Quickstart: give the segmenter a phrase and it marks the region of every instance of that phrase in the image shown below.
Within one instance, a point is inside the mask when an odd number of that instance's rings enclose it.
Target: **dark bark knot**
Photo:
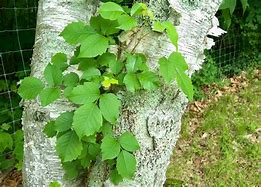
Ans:
[[[201,3],[202,3],[202,0],[182,0],[182,6],[189,10],[194,10],[199,8]]]
[[[151,8],[153,12],[156,19],[162,21],[164,21],[168,19],[170,15],[170,9],[169,7],[170,5],[168,0],[163,0],[159,1],[150,1],[150,10]]]
[[[50,120],[49,119],[49,118],[46,112],[40,111],[35,111],[33,115],[33,120],[35,121],[42,122]]]

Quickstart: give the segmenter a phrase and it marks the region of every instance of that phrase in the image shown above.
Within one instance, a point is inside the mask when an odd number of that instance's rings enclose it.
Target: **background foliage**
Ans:
[[[36,22],[36,14],[37,0],[32,0],[28,1],[22,0],[1,0],[0,3],[0,170],[5,170],[15,166],[20,169],[22,165],[23,149],[23,133],[21,129],[21,120],[22,110],[19,106],[20,98],[16,92],[17,90],[17,82],[25,76],[29,75],[30,67],[30,59],[32,55],[32,48],[34,41],[34,37]]]
[[[240,0],[238,0],[234,11],[232,16],[227,17],[224,13],[225,11],[229,11],[229,8],[222,10],[218,11],[216,16],[220,19],[221,27],[225,30],[227,30],[227,34],[215,39],[216,44],[210,51],[206,51],[206,59],[202,69],[198,72],[193,75],[192,80],[194,85],[195,93],[195,99],[201,99],[205,97],[204,92],[204,88],[213,83],[217,83],[218,85],[222,85],[227,84],[221,80],[226,77],[231,77],[240,73],[240,72],[250,70],[254,68],[260,68],[261,66],[260,41],[261,37],[260,29],[261,31],[261,1],[257,0],[253,0],[249,1],[246,9],[244,10]],[[229,26],[227,23],[230,18],[232,23]]]

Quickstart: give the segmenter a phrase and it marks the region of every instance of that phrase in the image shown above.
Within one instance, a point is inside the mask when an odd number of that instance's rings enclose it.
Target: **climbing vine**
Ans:
[[[120,114],[121,100],[119,92],[126,91],[134,93],[143,90],[150,90],[157,89],[165,82],[170,85],[175,79],[180,88],[187,96],[191,100],[193,96],[193,88],[190,79],[185,72],[189,68],[182,55],[178,51],[178,35],[175,28],[171,22],[167,21],[162,22],[155,20],[152,12],[142,3],[135,3],[132,7],[123,6],[114,2],[106,2],[101,5],[96,16],[92,16],[88,25],[82,22],[76,22],[68,24],[60,34],[68,44],[75,46],[74,55],[69,59],[65,53],[56,53],[44,70],[44,81],[34,77],[27,77],[22,81],[18,91],[21,97],[28,100],[38,98],[43,108],[61,98],[66,98],[76,109],[62,113],[57,119],[47,123],[43,131],[49,137],[57,137],[56,150],[62,162],[66,179],[76,178],[81,172],[90,170],[98,157],[110,167],[109,177],[113,183],[117,184],[125,178],[130,179],[134,176],[136,169],[136,160],[134,154],[139,148],[139,144],[132,132],[126,132],[117,137],[113,133],[113,128],[117,123]],[[159,58],[159,70],[152,70],[148,67],[147,58],[144,54],[136,53],[136,48],[141,39],[137,38],[136,45],[130,46],[123,42],[122,38],[130,33],[138,33],[142,33],[141,38],[152,32],[166,34],[177,50],[168,57]],[[70,67],[77,68],[77,73],[69,71]],[[112,52],[115,47],[118,47],[117,52]],[[147,25],[145,20],[149,20]]]

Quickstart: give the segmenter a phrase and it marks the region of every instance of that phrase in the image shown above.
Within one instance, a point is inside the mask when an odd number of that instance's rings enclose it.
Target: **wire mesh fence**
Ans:
[[[17,93],[17,82],[30,74],[30,59],[31,59],[35,33],[37,8],[37,0],[1,0],[0,3],[0,127],[7,124],[12,127],[7,131],[10,133],[14,133],[17,129],[21,129],[21,120],[22,110],[20,106],[19,107],[20,98]],[[224,76],[231,76],[241,71],[242,68],[235,69],[236,65],[234,64],[240,64],[240,66],[248,66],[248,62],[252,59],[243,58],[242,51],[248,51],[249,45],[238,29],[228,31],[230,33],[215,40],[216,44],[214,48],[207,53],[208,61],[210,57],[218,67],[218,75],[220,78]],[[257,41],[260,38],[256,38]],[[9,153],[3,153],[6,155]]]
[[[37,0],[1,0],[0,3],[0,134],[1,132],[0,142],[6,141],[8,137],[5,133],[13,134],[14,135],[17,130],[21,129],[21,122],[22,110],[20,106],[19,107],[20,98],[17,92],[17,82],[30,73],[30,61],[32,54],[32,50],[34,42],[35,29],[36,25],[37,4]],[[15,158],[11,158],[12,150],[10,147],[9,151],[4,151],[0,147],[0,170],[3,169],[8,168],[16,163]]]
[[[249,44],[246,37],[244,37],[242,32],[233,28],[232,30],[216,39],[215,40],[215,46],[210,50],[206,52],[207,60],[206,58],[207,61],[209,56],[210,57],[218,67],[218,76],[219,78],[226,77],[230,77],[237,74],[246,69],[252,65],[253,61],[257,61],[258,56],[251,56],[251,52],[252,48]],[[251,39],[254,40],[259,41],[260,37],[260,36],[256,35]]]

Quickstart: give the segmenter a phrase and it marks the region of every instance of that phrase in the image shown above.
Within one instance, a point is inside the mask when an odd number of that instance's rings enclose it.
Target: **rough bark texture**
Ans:
[[[119,186],[143,186],[154,187],[162,186],[165,180],[165,174],[173,148],[179,136],[182,115],[187,104],[187,100],[183,93],[178,90],[175,83],[170,86],[164,86],[159,90],[151,92],[140,92],[134,95],[132,94],[122,93],[122,99],[123,103],[121,117],[115,132],[117,136],[126,131],[131,131],[136,137],[140,143],[141,149],[136,152],[137,164],[137,170],[134,180],[125,180]],[[82,186],[81,181],[74,182],[62,181],[63,173],[59,159],[56,154],[55,149],[55,139],[48,139],[41,131],[48,120],[55,119],[61,112],[73,110],[71,106],[62,99],[47,107],[41,107],[38,101],[26,102],[23,118],[23,122],[25,134],[24,187],[38,187],[47,186],[52,181],[59,181],[65,186]],[[212,19],[222,0],[169,0],[151,0],[146,2],[148,2],[158,19],[168,19],[176,23],[177,11],[181,16],[177,28],[179,35],[179,49],[186,59],[190,66],[189,74],[200,68],[204,56],[203,51],[206,47],[206,36],[212,25]],[[88,20],[88,17],[95,12],[97,1],[75,0],[40,0],[39,4],[38,17],[36,40],[32,64],[32,75],[42,79],[44,67],[50,62],[51,56],[57,52],[62,51],[69,55],[72,53],[72,47],[66,44],[58,35],[67,23],[77,20]],[[157,67],[158,59],[163,56],[167,56],[175,49],[164,35],[150,33],[141,39],[140,38],[147,29],[135,33],[134,38],[125,39],[127,43],[131,42],[129,46],[129,51],[140,41],[134,51],[145,53],[149,58],[150,67],[154,69]],[[90,172],[88,186],[113,186],[107,178],[108,173],[106,165],[98,161]]]

